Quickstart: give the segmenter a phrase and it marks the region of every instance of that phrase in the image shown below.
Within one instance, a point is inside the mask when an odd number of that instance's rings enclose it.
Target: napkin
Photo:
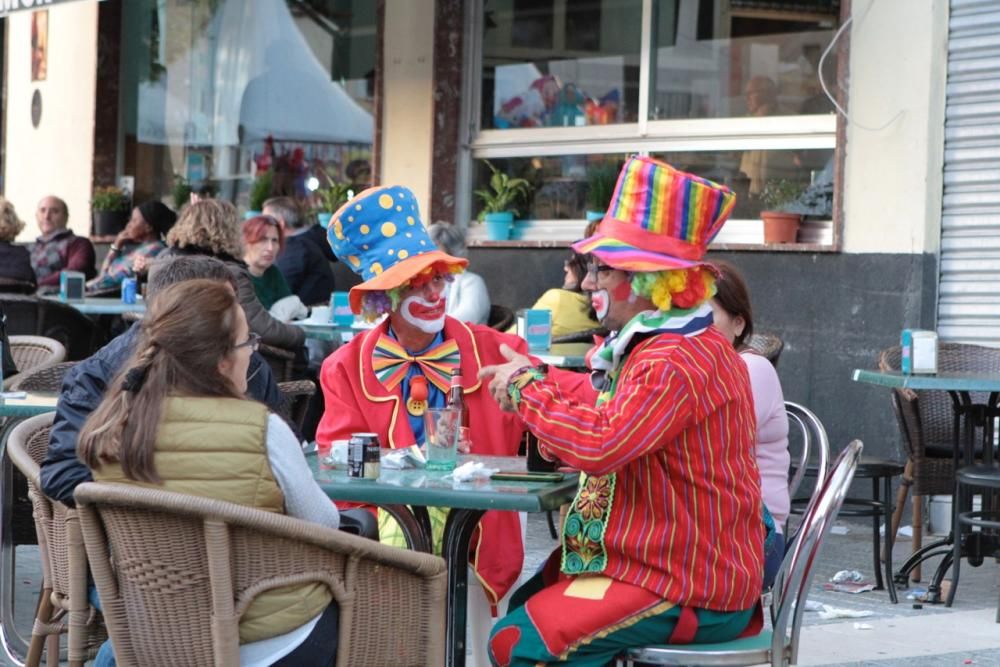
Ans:
[[[383,455],[381,459],[381,464],[383,468],[392,469],[423,468],[426,463],[426,459],[420,449],[416,445],[412,445],[403,449],[393,450]]]
[[[283,322],[288,322],[294,319],[304,318],[310,313],[297,295],[290,295],[275,302],[271,307],[269,312],[271,316]]]
[[[491,476],[499,471],[499,469],[486,467],[482,462],[469,461],[458,467],[444,478],[450,478],[457,482],[465,482],[481,480],[488,480]]]

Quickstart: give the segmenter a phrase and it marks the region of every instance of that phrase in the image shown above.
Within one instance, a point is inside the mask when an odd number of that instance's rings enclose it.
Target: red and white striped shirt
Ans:
[[[695,336],[660,333],[637,344],[624,361],[612,399],[595,407],[592,392],[571,389],[560,371],[522,387],[518,410],[529,429],[538,436],[543,452],[591,475],[617,474],[603,541],[607,559],[604,575],[643,587],[676,604],[725,612],[749,609],[760,599],[762,581],[764,533],[759,475],[755,459],[755,418],[747,369],[731,345],[714,326]]]

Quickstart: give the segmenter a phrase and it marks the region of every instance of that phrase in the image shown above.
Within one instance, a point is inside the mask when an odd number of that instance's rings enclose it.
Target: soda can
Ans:
[[[121,299],[123,304],[135,304],[137,300],[138,283],[136,278],[132,277],[125,277],[121,284]]]
[[[371,479],[378,479],[380,471],[380,444],[377,434],[371,433],[353,433],[348,444],[348,477]]]

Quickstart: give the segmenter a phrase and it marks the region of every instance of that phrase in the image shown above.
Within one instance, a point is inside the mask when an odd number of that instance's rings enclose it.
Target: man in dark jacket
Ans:
[[[51,498],[72,505],[74,491],[77,485],[92,480],[90,470],[77,458],[76,448],[79,432],[90,413],[98,407],[108,386],[120,368],[128,359],[135,345],[140,327],[137,323],[89,358],[74,366],[64,378],[50,435],[50,442],[46,458],[41,467],[40,475],[43,492]],[[224,263],[213,258],[200,256],[181,256],[153,262],[147,291],[151,295],[169,285],[186,280],[201,278],[230,282],[232,278]],[[253,352],[248,370],[248,396],[265,404],[274,412],[280,412],[283,400],[269,366],[258,353]]]
[[[279,220],[285,225],[286,231],[285,249],[277,258],[276,263],[293,293],[297,295],[305,305],[327,304],[335,288],[333,273],[323,249],[316,242],[309,232],[309,228],[294,201],[286,197],[277,197],[265,201],[262,212]]]

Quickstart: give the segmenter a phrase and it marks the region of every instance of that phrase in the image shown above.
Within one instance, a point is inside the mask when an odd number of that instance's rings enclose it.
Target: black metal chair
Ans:
[[[81,360],[91,355],[103,342],[99,327],[95,322],[69,305],[53,300],[30,295],[23,295],[4,293],[0,295],[0,305],[7,316],[7,335],[36,335],[51,338],[61,343],[67,349],[67,357],[71,360]]]
[[[956,472],[957,494],[953,507],[953,531],[955,535],[952,556],[952,574],[951,585],[947,595],[946,606],[952,606],[960,575],[960,565],[963,551],[971,566],[981,565],[989,550],[987,543],[991,541],[995,545],[1000,529],[1000,508],[990,508],[990,500],[1000,494],[1000,468],[996,464],[986,465],[981,464],[961,468]],[[983,509],[972,511],[963,511],[964,502],[977,493],[982,495]],[[998,606],[995,621],[1000,624],[1000,600]],[[970,528],[968,532],[963,531],[964,526]],[[980,531],[972,531],[976,527]]]
[[[0,277],[0,292],[5,293],[23,294],[27,295],[34,294],[37,287],[35,283],[8,278]]]

